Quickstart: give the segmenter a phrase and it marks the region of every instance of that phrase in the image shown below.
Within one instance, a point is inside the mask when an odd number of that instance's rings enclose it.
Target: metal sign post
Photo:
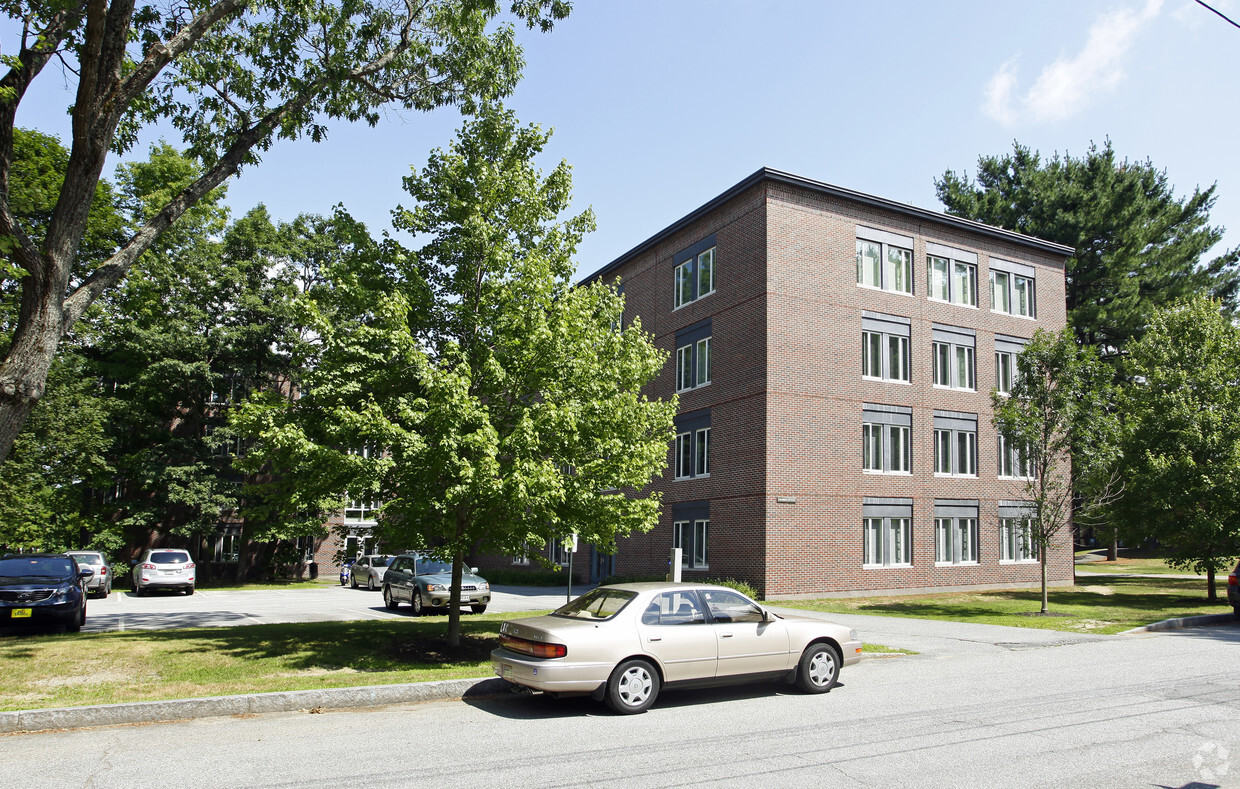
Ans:
[[[571,602],[572,596],[572,585],[573,577],[572,573],[573,557],[577,549],[578,535],[575,533],[566,538],[564,543],[565,547],[568,552],[568,572],[566,598],[566,603]]]
[[[682,548],[672,548],[669,564],[670,570],[666,580],[672,582],[681,582],[682,578]]]

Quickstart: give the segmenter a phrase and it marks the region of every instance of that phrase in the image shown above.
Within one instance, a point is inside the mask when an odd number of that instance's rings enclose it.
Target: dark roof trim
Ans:
[[[769,168],[764,167],[631,249],[582,280],[583,284],[607,275],[634,257],[646,251],[667,237],[750,188],[767,181],[797,187],[904,215],[916,219],[960,229],[1042,252],[1070,256],[1076,251],[1071,247],[946,214],[894,201]]]

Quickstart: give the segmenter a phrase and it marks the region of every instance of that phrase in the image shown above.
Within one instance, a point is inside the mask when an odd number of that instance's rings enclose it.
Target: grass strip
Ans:
[[[1166,578],[1091,577],[1078,579],[1075,588],[1052,588],[1049,592],[1050,616],[1040,616],[1041,594],[1039,589],[878,597],[837,598],[810,600],[779,601],[779,606],[828,612],[906,617],[1047,629],[1067,632],[1113,634],[1166,619],[1228,612],[1229,607],[1225,598],[1212,603],[1206,599],[1205,585],[1201,580]]]
[[[404,683],[492,676],[488,653],[498,644],[498,628],[505,619],[537,615],[533,613],[472,615],[462,619],[462,647],[453,651],[446,643],[447,616],[402,620],[268,624],[239,627],[0,637],[0,710],[33,709],[311,689]]]

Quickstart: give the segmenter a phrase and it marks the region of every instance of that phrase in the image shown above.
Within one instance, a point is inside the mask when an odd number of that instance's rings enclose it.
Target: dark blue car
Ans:
[[[86,601],[85,581],[94,575],[89,567],[79,567],[75,560],[64,554],[9,554],[0,558],[0,627],[17,627],[49,625],[71,632],[79,632],[85,621]]]

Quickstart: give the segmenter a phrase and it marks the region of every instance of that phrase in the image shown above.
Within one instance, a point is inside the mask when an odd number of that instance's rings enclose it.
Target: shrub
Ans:
[[[750,584],[744,581],[730,578],[714,578],[712,579],[706,579],[703,583],[727,587],[735,590],[754,600],[760,599],[757,590]]]
[[[567,572],[563,570],[529,570],[501,569],[481,569],[479,574],[491,584],[527,586],[567,586]],[[580,576],[574,571],[574,584],[581,583]]]

